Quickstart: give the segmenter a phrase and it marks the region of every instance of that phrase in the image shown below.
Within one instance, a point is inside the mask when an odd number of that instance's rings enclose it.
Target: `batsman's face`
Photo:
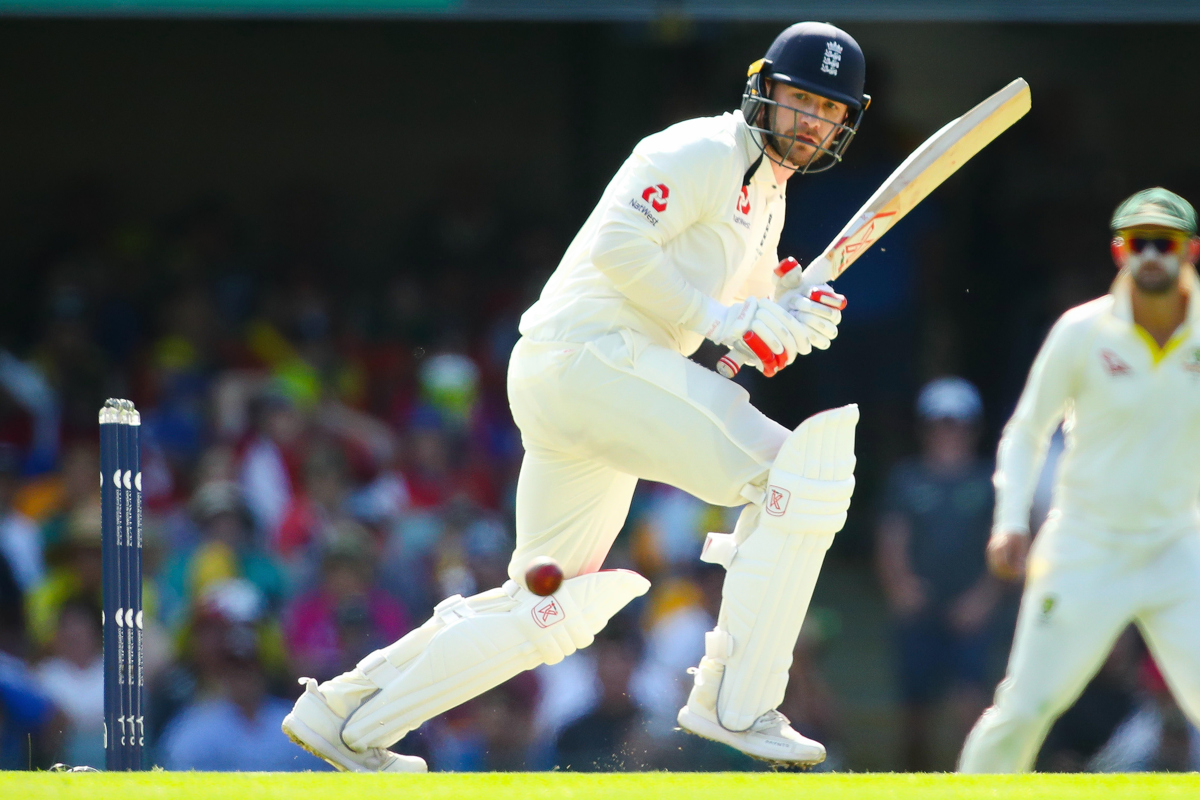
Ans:
[[[1112,242],[1114,254],[1119,266],[1127,268],[1138,289],[1147,294],[1160,294],[1171,290],[1178,282],[1181,267],[1184,262],[1194,263],[1200,240],[1181,231],[1158,226],[1146,226],[1139,228],[1118,231]]]
[[[817,152],[818,147],[832,149],[839,125],[847,120],[848,112],[847,105],[781,82],[773,82],[770,98],[780,105],[771,109],[771,127],[777,138],[777,148],[787,151],[790,138],[796,140],[786,155],[787,160],[799,167],[807,165]]]

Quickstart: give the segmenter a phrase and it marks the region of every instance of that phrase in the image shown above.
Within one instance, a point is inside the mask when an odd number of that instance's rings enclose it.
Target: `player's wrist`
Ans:
[[[715,342],[723,343],[716,337],[720,337],[724,328],[731,308],[710,297],[704,296],[700,306],[684,324],[687,329]]]

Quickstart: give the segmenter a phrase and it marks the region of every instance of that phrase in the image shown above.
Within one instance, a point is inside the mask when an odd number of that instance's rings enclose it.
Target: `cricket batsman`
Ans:
[[[812,765],[824,759],[824,746],[796,733],[776,708],[783,698],[792,653],[826,550],[845,520],[853,487],[855,406],[823,412],[790,432],[752,407],[745,389],[686,358],[706,338],[722,346],[745,346],[746,361],[769,375],[835,338],[840,312],[776,284],[777,245],[784,220],[785,182],[796,174],[829,169],[841,160],[867,108],[864,55],[853,38],[832,25],[808,22],[787,28],[751,70],[740,110],[683,122],[642,140],[614,177],[537,301],[523,316],[508,372],[509,401],[526,449],[516,491],[516,546],[504,586],[472,596],[447,598],[423,626],[363,659],[354,670],[319,685],[312,678],[282,728],[294,741],[344,771],[424,771],[424,761],[386,749],[424,722],[534,666],[554,663],[588,645],[614,614],[650,587],[636,572],[600,569],[627,515],[638,478],[671,484],[713,504],[745,507],[733,534],[710,534],[703,558],[727,567],[719,624],[708,634],[689,700],[677,718],[684,729],[770,761]],[[552,596],[535,596],[524,583],[529,562],[546,555],[558,561],[566,579]]]
[[[1030,771],[1051,723],[1077,698],[1129,623],[1136,622],[1177,700],[1192,722],[1200,725],[1200,287],[1194,266],[1200,253],[1195,210],[1185,199],[1160,187],[1134,194],[1118,207],[1112,219],[1112,254],[1120,271],[1108,295],[1067,311],[1053,327],[1034,363],[1019,403],[1002,436],[994,480],[997,496],[993,533],[988,545],[988,564],[999,577],[1013,579],[1025,572],[1026,582],[1006,678],[965,742],[958,769],[971,774]],[[1052,511],[1030,549],[1028,525],[1030,505],[1051,433],[1062,421],[1067,443],[1054,487]]]

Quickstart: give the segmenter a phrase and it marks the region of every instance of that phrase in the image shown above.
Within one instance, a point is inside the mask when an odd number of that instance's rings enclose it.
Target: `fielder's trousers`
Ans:
[[[967,738],[959,763],[961,773],[1005,773],[1031,770],[1047,731],[1060,714],[1073,703],[1102,664],[1121,632],[1132,622],[1137,624],[1177,701],[1193,723],[1200,724],[1200,529],[1141,532],[1111,531],[1053,513],[1032,545],[1028,566],[1028,574],[1006,677],[997,689],[993,706],[984,713]]]

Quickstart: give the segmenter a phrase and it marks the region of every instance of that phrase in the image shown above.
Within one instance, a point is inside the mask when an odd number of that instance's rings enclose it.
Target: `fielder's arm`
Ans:
[[[1073,345],[1078,333],[1077,326],[1072,325],[1068,317],[1063,317],[1053,327],[1034,362],[1016,410],[1004,430],[997,453],[997,467],[993,478],[996,494],[993,533],[1029,532],[1029,512],[1051,435],[1062,419],[1074,389],[1078,371],[1078,362]]]

